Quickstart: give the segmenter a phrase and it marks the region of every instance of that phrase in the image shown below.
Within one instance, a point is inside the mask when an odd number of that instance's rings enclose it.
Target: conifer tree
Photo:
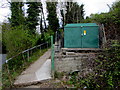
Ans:
[[[25,23],[25,19],[22,8],[24,4],[22,3],[24,2],[11,2],[10,4],[11,14],[11,18],[9,18],[9,20],[11,24],[13,27],[21,25],[24,25]]]
[[[84,18],[84,8],[83,10],[84,5],[83,4],[79,5],[78,4],[77,2],[66,2],[66,8],[67,12],[65,16],[65,21],[66,25],[68,23],[78,23],[82,22],[82,21]]]
[[[57,2],[47,2],[47,6],[48,14],[48,18],[47,18],[49,25],[49,29],[53,30],[54,34],[56,32],[59,27],[59,22],[57,16],[56,10]]]
[[[28,6],[29,7],[27,11],[28,15],[27,20],[27,25],[29,29],[31,34],[35,34],[36,32],[36,26],[39,25],[38,20],[39,22],[39,18],[38,17],[40,12],[41,2],[27,2]]]

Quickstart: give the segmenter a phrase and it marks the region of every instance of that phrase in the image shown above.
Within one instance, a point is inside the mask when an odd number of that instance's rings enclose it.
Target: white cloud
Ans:
[[[111,6],[113,2],[117,1],[115,0],[73,0],[76,1],[80,4],[84,4],[85,16],[89,16],[92,12],[94,14],[95,13],[108,12],[109,11],[109,7],[106,5],[109,4]],[[9,7],[5,7],[7,8],[0,8],[0,22],[4,22],[2,21],[7,20],[6,15],[7,17],[10,16],[10,12]],[[0,0],[0,7],[2,3],[6,3],[6,0]],[[45,17],[47,17],[47,13],[45,9],[44,9],[45,15]],[[45,4],[44,8],[47,6]],[[46,0],[41,0],[44,1]],[[63,1],[65,0],[60,0]]]
[[[10,11],[8,6],[10,5],[8,4],[7,0],[0,0],[0,22],[6,21],[9,15],[10,15]]]
[[[3,22],[4,20],[8,20],[6,19],[10,16],[10,12],[9,8],[0,8],[0,22]]]
[[[114,2],[117,0],[98,0],[100,1],[96,0],[80,0],[82,1],[78,0],[76,0],[80,3],[78,4],[84,4],[85,5],[84,8],[85,12],[85,16],[89,16],[92,12],[94,14],[95,13],[108,12],[109,10],[109,6],[108,8],[107,4],[111,6],[113,3]]]

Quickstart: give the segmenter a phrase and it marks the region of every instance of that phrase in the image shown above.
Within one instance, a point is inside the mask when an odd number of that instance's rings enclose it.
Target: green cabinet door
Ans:
[[[82,31],[82,48],[98,48],[99,46],[99,33],[98,35],[99,31],[98,33],[98,27],[92,26],[93,27],[86,26],[88,27],[82,27],[81,31],[82,29],[81,33]]]
[[[99,48],[99,26],[95,23],[82,23],[78,24],[67,24],[64,28],[64,47],[67,48]]]
[[[80,27],[76,27],[70,28],[72,27],[68,28],[65,28],[64,35],[64,47],[67,48],[65,47],[70,48],[81,48],[82,46],[81,40],[82,42],[81,35],[81,28]]]

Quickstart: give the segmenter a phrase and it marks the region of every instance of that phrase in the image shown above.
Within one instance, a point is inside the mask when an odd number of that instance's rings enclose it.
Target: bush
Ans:
[[[84,21],[85,23],[88,22],[92,22],[100,24],[104,24],[105,28],[106,36],[107,39],[120,40],[120,1],[116,2],[115,2],[110,9],[110,11],[106,13],[96,14],[91,14],[91,16],[86,18]]]
[[[3,42],[6,47],[8,57],[11,57],[19,53],[24,50],[29,48],[35,45],[36,45],[36,43],[39,37],[34,35],[30,35],[28,32],[28,30],[23,30],[25,29],[21,26],[17,27],[15,27],[10,30],[3,30]]]
[[[41,34],[39,39],[38,40],[36,44],[38,45],[46,42],[49,41],[50,44],[50,36],[55,34],[54,33],[52,30],[48,30],[48,31]]]
[[[108,47],[107,48],[106,47],[104,51],[99,54],[101,55],[99,55],[97,60],[95,60],[95,63],[96,67],[94,68],[94,72],[93,72],[89,74],[85,77],[81,77],[77,76],[78,75],[73,76],[70,76],[75,78],[71,78],[70,81],[70,82],[74,82],[75,83],[71,83],[76,87],[85,88],[99,88],[97,87],[104,88],[116,88],[120,87],[120,42],[116,41],[117,40],[112,40]],[[79,78],[77,80],[76,76]]]

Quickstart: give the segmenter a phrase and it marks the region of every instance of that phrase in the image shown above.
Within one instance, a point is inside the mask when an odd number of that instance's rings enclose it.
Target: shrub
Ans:
[[[35,45],[39,37],[37,37],[34,35],[30,35],[28,32],[28,30],[23,30],[25,29],[21,26],[17,27],[15,27],[10,30],[3,30],[3,40],[5,47],[6,45],[6,49],[7,51],[8,57],[11,57],[26,49],[27,49]]]
[[[116,40],[112,40],[107,47],[108,48],[103,49],[105,50],[103,51],[99,54],[97,59],[95,61],[95,65],[96,65],[94,69],[93,67],[93,70],[94,72],[88,74],[87,76],[83,77],[79,77],[79,75],[75,75],[71,76],[72,78],[70,80],[74,86],[80,88],[78,87],[83,88],[99,88],[97,87],[104,88],[116,88],[120,87],[120,42],[119,42]]]

